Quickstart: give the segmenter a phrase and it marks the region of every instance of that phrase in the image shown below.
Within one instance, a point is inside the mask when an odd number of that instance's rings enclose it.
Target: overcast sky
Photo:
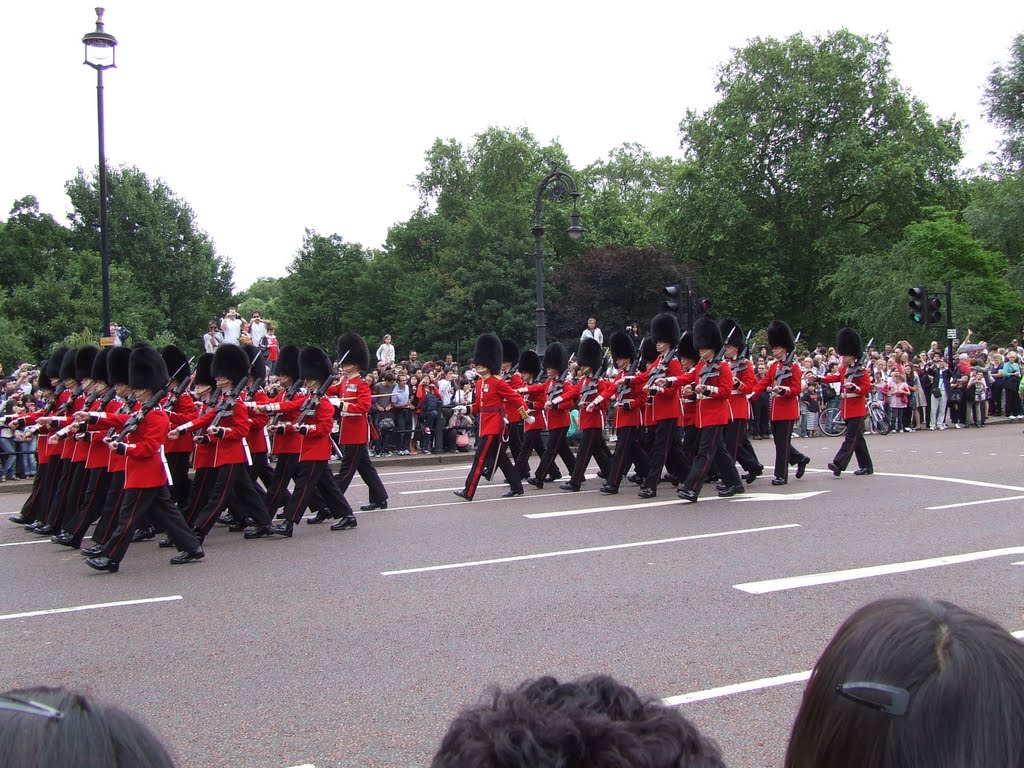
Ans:
[[[952,6],[894,2],[752,2],[710,3],[580,0],[498,2],[234,2],[182,0],[172,3],[111,0],[106,5],[106,30],[118,37],[117,68],[105,74],[106,151],[110,165],[130,164],[163,181],[192,207],[221,254],[234,262],[236,287],[243,288],[260,276],[282,276],[307,227],[373,248],[382,245],[390,225],[408,218],[418,202],[412,187],[426,151],[438,136],[467,143],[487,126],[527,127],[542,144],[559,138],[574,166],[583,167],[624,142],[639,142],[655,154],[680,156],[678,124],[686,109],[704,110],[715,102],[715,68],[752,37],[824,34],[844,26],[856,33],[889,35],[894,75],[938,117],[956,116],[967,122],[965,167],[977,167],[1000,139],[984,119],[980,99],[993,64],[1007,60],[1013,37],[1024,30],[1024,3],[983,0]],[[0,213],[5,219],[12,201],[30,193],[62,222],[69,206],[63,185],[83,166],[91,173],[97,163],[95,72],[83,64],[82,35],[94,29],[93,5],[66,0],[21,0],[6,4],[3,14],[8,62],[0,127]],[[523,216],[532,217],[532,200],[523,200]]]

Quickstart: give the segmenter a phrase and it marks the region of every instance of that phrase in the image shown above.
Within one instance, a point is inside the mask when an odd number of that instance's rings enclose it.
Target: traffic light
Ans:
[[[928,298],[927,304],[926,325],[941,325],[941,313],[942,303],[940,298]]]
[[[927,320],[927,308],[928,304],[927,289],[925,286],[914,286],[907,291],[910,298],[908,305],[911,311],[909,316],[913,323],[925,325]]]
[[[684,286],[679,284],[663,287],[663,298],[662,309],[667,312],[678,314],[683,306],[685,294]]]

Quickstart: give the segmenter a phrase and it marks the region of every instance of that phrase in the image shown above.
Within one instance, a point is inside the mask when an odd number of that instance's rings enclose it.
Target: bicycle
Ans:
[[[842,417],[839,403],[833,403],[826,407],[819,420],[819,430],[825,435],[834,437],[842,435],[845,431],[846,423]],[[891,428],[883,403],[869,400],[867,407],[869,421],[872,431],[882,435],[888,434]]]

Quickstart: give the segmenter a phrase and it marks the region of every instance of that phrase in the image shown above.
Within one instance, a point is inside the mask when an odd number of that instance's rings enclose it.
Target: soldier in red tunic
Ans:
[[[742,329],[736,321],[730,318],[725,318],[718,323],[726,348],[726,357],[733,374],[733,390],[729,400],[731,419],[724,432],[725,445],[733,458],[746,472],[744,478],[748,484],[752,482],[763,473],[764,468],[757,458],[747,434],[747,425],[751,415],[751,408],[749,398],[757,382],[752,363],[747,357],[746,344]]]
[[[542,388],[544,400],[543,409],[544,419],[548,433],[548,442],[534,476],[526,478],[527,483],[539,489],[543,487],[544,480],[552,472],[556,455],[560,457],[571,475],[575,468],[575,459],[565,439],[570,422],[570,412],[574,405],[577,392],[575,385],[567,379],[569,363],[565,347],[559,342],[554,342],[545,349],[543,364],[548,377]]]
[[[790,327],[784,321],[774,320],[767,328],[768,345],[774,358],[765,375],[754,388],[754,394],[767,390],[771,393],[770,416],[776,452],[776,458],[772,485],[785,485],[788,481],[788,467],[793,464],[797,467],[795,475],[797,479],[802,477],[810,460],[791,444],[793,426],[799,415],[798,398],[801,392],[801,368],[791,359],[795,349],[795,341]]]
[[[471,405],[472,413],[478,416],[478,432],[475,456],[463,490],[454,491],[455,495],[471,501],[486,467],[498,467],[509,481],[511,487],[502,497],[512,497],[524,494],[521,480],[506,452],[506,415],[509,410],[517,410],[524,419],[528,416],[522,396],[518,393],[499,375],[502,363],[502,342],[495,334],[482,334],[476,341],[473,358],[479,378],[476,384],[474,400]]]
[[[617,494],[624,473],[631,464],[636,465],[638,475],[646,476],[649,469],[649,458],[638,440],[647,393],[642,383],[636,380],[634,362],[637,358],[638,352],[631,337],[619,330],[609,336],[609,349],[618,372],[612,383],[612,398],[614,402],[614,426],[616,430],[615,450],[605,483],[599,488],[600,492],[607,494]]]
[[[577,360],[581,377],[578,383],[579,397],[578,401],[580,441],[572,474],[569,480],[560,485],[561,490],[579,492],[590,457],[595,459],[603,477],[609,477],[611,457],[603,437],[604,421],[609,401],[616,388],[612,383],[603,377],[602,352],[601,344],[593,338],[585,337],[580,342],[577,352]]]
[[[862,340],[858,332],[851,328],[843,328],[837,333],[836,350],[843,360],[837,375],[829,375],[822,378],[822,383],[841,383],[840,415],[845,420],[846,428],[843,442],[835,457],[828,467],[838,477],[848,466],[852,456],[856,455],[859,469],[853,471],[855,475],[873,475],[873,464],[863,432],[863,423],[866,416],[866,398],[871,388],[871,377],[862,360],[863,355]]]
[[[674,351],[680,337],[678,321],[671,313],[661,313],[651,320],[651,334],[658,356],[646,371],[638,374],[637,379],[646,385],[652,414],[654,433],[649,470],[638,494],[641,499],[654,498],[657,494],[657,486],[661,479],[661,472],[667,463],[674,468],[680,462],[674,458],[670,461],[670,453],[681,451],[675,438],[676,429],[680,420],[679,381],[683,371]]]
[[[187,388],[178,395],[177,391],[181,385],[193,378],[189,360],[184,351],[174,345],[168,345],[160,351],[171,377],[168,387],[168,395],[162,406],[169,416],[173,413],[180,417],[182,422],[192,420],[198,416],[197,406]],[[169,441],[165,449],[171,476],[170,494],[172,499],[183,512],[187,509],[190,492],[189,462],[194,445],[191,434],[186,434],[177,440]]]
[[[87,559],[86,563],[95,570],[116,573],[130,543],[140,515],[148,515],[166,531],[182,553],[170,560],[172,564],[186,563],[203,558],[205,554],[198,538],[185,522],[180,511],[171,500],[167,486],[167,469],[163,454],[163,445],[170,423],[166,414],[154,400],[154,407],[146,413],[131,432],[119,435],[109,443],[111,451],[125,457],[125,488],[114,530],[99,556]],[[165,363],[156,350],[149,346],[137,345],[130,354],[129,384],[138,403],[152,401],[154,395],[167,385],[168,375]],[[95,420],[105,426],[102,418]]]
[[[705,315],[696,321],[693,332],[694,345],[701,359],[692,371],[683,375],[682,379],[684,396],[693,393],[696,398],[696,427],[699,431],[697,451],[688,474],[678,489],[678,497],[696,503],[706,475],[713,465],[726,487],[718,493],[722,498],[745,492],[732,457],[726,449],[723,437],[723,429],[729,421],[729,399],[733,390],[732,372],[728,362],[724,360],[723,338],[716,322]]]
[[[517,392],[526,384],[518,371],[521,355],[519,346],[513,339],[502,339],[502,363],[500,375]],[[521,453],[524,440],[524,421],[517,410],[507,413],[509,434],[508,445],[508,452],[513,461],[517,460]]]

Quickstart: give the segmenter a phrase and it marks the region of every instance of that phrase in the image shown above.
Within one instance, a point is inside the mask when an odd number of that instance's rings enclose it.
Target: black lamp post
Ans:
[[[108,244],[106,170],[104,140],[103,71],[115,67],[115,49],[118,42],[114,36],[104,31],[103,17],[104,9],[97,7],[96,29],[83,36],[82,41],[85,46],[85,64],[95,69],[97,73],[97,99],[98,121],[100,229],[101,235],[103,324],[100,342],[107,346],[113,345],[113,340],[109,338],[111,321],[109,282],[109,261]]]
[[[540,183],[536,196],[534,211],[534,224],[531,231],[534,237],[534,250],[536,273],[536,352],[542,356],[546,346],[546,325],[543,292],[543,261],[542,238],[544,231],[542,220],[542,203],[546,192],[548,198],[557,201],[562,199],[567,195],[572,198],[573,204],[571,223],[568,234],[572,240],[579,240],[584,231],[580,223],[578,204],[579,194],[576,183],[570,175],[560,170],[555,162],[550,162],[551,170]]]

